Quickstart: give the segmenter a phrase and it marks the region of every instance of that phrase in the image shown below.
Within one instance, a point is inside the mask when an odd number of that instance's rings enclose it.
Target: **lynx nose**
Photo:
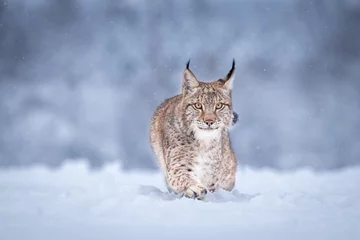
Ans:
[[[206,125],[210,127],[212,124],[213,126],[214,120],[210,119],[208,119],[203,121],[207,124]]]

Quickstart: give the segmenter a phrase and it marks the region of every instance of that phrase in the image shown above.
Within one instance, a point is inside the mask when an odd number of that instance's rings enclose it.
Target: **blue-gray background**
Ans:
[[[232,59],[236,58],[237,70],[234,85],[234,106],[241,119],[232,132],[233,142],[240,164],[255,167],[271,167],[283,170],[310,167],[319,170],[328,170],[360,164],[360,0],[269,0],[176,1],[142,0],[52,0],[10,0],[0,2],[0,167],[25,167],[41,163],[54,168],[69,160],[87,159],[92,167],[101,167],[105,162],[120,161],[126,169],[155,169],[156,165],[149,143],[148,128],[152,113],[161,101],[178,93],[181,85],[181,74],[188,59],[192,59],[191,67],[199,79],[205,81],[214,80],[225,75],[230,68]]]

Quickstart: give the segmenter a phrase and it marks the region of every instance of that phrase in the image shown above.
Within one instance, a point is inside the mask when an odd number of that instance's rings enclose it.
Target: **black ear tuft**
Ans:
[[[189,59],[186,65],[186,69],[189,69],[190,61],[190,59]]]
[[[232,68],[231,69],[226,76],[226,80],[225,78],[226,81],[230,78],[232,74],[235,69],[235,59],[233,59]]]

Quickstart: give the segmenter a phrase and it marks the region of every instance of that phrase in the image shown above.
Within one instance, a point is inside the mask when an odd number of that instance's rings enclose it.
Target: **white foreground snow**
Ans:
[[[305,170],[285,174],[264,170],[239,169],[236,189],[233,193],[223,192],[208,195],[206,201],[196,201],[184,198],[179,199],[167,193],[161,173],[152,174],[145,172],[123,172],[117,164],[110,165],[96,172],[90,172],[84,163],[69,163],[55,171],[40,167],[20,170],[0,170],[0,240],[32,239],[36,240],[71,239],[170,239],[301,239],[360,239],[360,168],[320,174]]]

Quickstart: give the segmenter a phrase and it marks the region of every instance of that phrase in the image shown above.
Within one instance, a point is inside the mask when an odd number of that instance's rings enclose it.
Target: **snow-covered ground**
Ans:
[[[259,239],[360,239],[360,167],[336,172],[314,173],[309,170],[302,170],[284,173],[267,170],[255,170],[240,168],[238,173],[236,190],[232,193],[220,192],[208,195],[205,201],[196,201],[184,198],[180,199],[166,192],[161,173],[137,172],[122,172],[119,165],[111,164],[100,170],[93,172],[82,162],[64,164],[59,170],[51,170],[40,167],[18,170],[0,170],[0,240],[32,239],[37,240],[68,239],[148,239],[153,237],[156,239]]]

